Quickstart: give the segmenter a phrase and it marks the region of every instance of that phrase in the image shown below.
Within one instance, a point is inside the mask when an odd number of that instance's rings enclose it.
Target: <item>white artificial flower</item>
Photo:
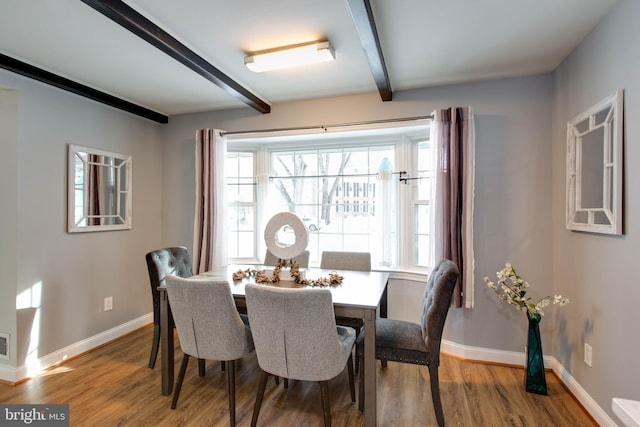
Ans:
[[[553,304],[565,305],[569,303],[569,298],[564,298],[560,295],[546,296],[534,304],[530,302],[531,298],[526,296],[526,288],[530,287],[529,283],[517,274],[512,264],[507,262],[504,269],[495,273],[498,279],[498,286],[487,277],[484,278],[485,284],[496,292],[499,299],[504,301],[511,305],[513,305],[520,311],[526,312],[528,315],[543,316],[544,314],[543,308]]]

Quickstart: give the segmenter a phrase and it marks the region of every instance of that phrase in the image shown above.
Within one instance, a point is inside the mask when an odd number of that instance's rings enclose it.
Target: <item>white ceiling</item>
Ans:
[[[270,104],[293,100],[378,91],[345,0],[125,0],[128,4],[220,70]],[[572,51],[614,4],[615,0],[388,0],[370,0],[391,85],[393,91],[446,84],[550,72]],[[78,0],[2,0],[0,4],[0,52],[38,67],[169,116],[176,114],[247,106],[239,100],[85,4]],[[254,73],[245,68],[243,60],[246,52],[323,39],[329,39],[336,52],[336,60],[329,63],[267,73]]]

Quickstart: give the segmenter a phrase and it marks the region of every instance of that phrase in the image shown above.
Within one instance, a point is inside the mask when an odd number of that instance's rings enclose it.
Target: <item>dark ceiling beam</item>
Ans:
[[[28,77],[59,88],[93,100],[142,117],[156,122],[165,124],[168,123],[168,116],[162,114],[122,99],[100,91],[47,71],[0,53],[0,67],[21,75]]]
[[[221,88],[228,93],[261,113],[270,113],[270,107],[266,102],[232,79],[184,45],[148,19],[120,0],[81,0],[83,2],[170,56]]]
[[[392,101],[392,91],[378,36],[377,30],[369,0],[347,0],[362,46],[368,59],[369,65],[381,97],[383,101]]]

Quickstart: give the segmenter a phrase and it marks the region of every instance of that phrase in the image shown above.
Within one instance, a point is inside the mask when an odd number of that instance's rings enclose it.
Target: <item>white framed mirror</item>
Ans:
[[[572,230],[622,235],[622,209],[623,123],[623,92],[621,89],[571,120],[567,125],[566,227]]]
[[[68,217],[68,233],[131,229],[131,214],[132,194],[131,190],[132,168],[132,160],[131,156],[119,154],[101,150],[69,144],[68,149]]]

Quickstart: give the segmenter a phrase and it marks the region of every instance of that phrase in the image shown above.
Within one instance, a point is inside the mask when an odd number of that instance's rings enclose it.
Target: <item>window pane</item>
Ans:
[[[375,228],[377,171],[383,158],[387,158],[393,161],[395,151],[393,147],[387,146],[378,147],[335,148],[318,150],[282,151],[273,151],[271,155],[272,175],[280,177],[272,181],[280,210],[293,212],[301,216],[311,235],[309,249],[319,255],[322,250],[346,250],[375,252],[372,245]]]
[[[416,177],[421,177],[417,181],[417,199],[422,200],[430,200],[431,196],[431,178],[433,173],[432,169],[433,167],[432,150],[430,144],[427,142],[420,142],[417,146],[417,162]]]
[[[227,188],[227,202],[232,203],[237,201],[246,202],[252,202],[255,200],[254,161],[254,157],[253,153],[236,153],[228,152],[226,160]]]
[[[228,245],[230,258],[253,258],[255,254],[255,236],[256,220],[255,215],[256,205],[255,200],[256,196],[254,157],[254,153],[236,152],[228,152],[226,159],[227,188],[228,216]]]
[[[238,192],[233,192],[236,196],[235,200],[232,199],[228,201],[249,202],[253,202],[254,198],[255,185],[253,183],[253,178],[249,179],[241,178],[236,186]],[[233,187],[233,184],[227,186]]]
[[[417,234],[429,234],[430,220],[430,206],[427,204],[418,204],[415,209],[416,219],[415,217],[416,231]]]
[[[253,258],[255,253],[254,247],[255,237],[253,232],[238,232],[238,258]]]
[[[238,258],[238,244],[237,235],[235,234],[230,233],[229,235],[228,242],[228,256],[231,258]]]
[[[227,210],[228,216],[227,226],[228,226],[230,232],[254,230],[254,206],[243,206],[229,206]]]
[[[432,153],[429,142],[424,142],[418,143],[418,170],[422,171],[426,170],[430,170],[432,167]]]
[[[421,235],[417,237],[416,244],[417,245],[415,253],[416,253],[416,257],[415,262],[417,266],[425,267],[429,267],[430,250],[430,246],[429,237]]]
[[[243,177],[253,177],[254,171],[253,153],[238,153],[238,176]]]
[[[417,204],[414,209],[415,215],[415,234],[414,261],[417,266],[429,267],[430,251],[430,241],[429,237],[430,225],[430,206],[427,204]]]

